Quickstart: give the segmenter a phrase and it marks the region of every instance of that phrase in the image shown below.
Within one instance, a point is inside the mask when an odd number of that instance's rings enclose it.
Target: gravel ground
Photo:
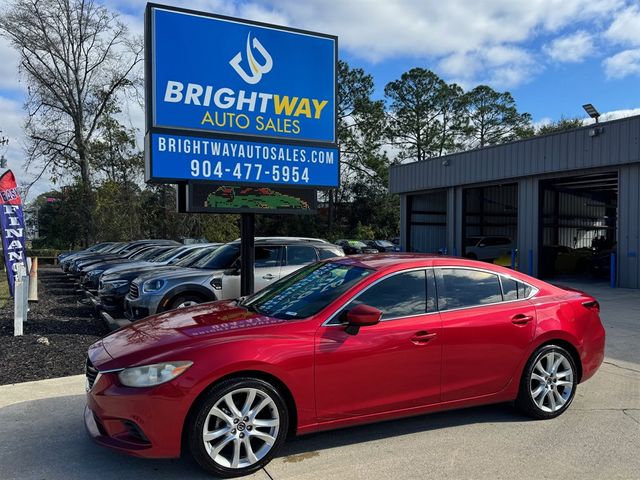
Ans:
[[[39,276],[39,302],[31,303],[27,322],[24,326],[24,335],[20,337],[13,337],[13,302],[9,301],[0,311],[0,385],[78,374],[82,374],[88,346],[106,334],[108,330],[102,321],[93,317],[91,308],[79,303],[80,295],[75,292],[76,288],[71,280],[64,275],[58,267],[41,267],[38,272]]]

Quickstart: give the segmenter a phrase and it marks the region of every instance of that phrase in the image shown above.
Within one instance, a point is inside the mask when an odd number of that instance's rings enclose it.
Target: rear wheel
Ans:
[[[272,459],[284,442],[288,429],[288,412],[286,404],[278,391],[271,385],[263,380],[251,378],[240,378],[226,381],[217,385],[197,408],[189,425],[188,436],[190,450],[194,458],[203,468],[220,477],[230,478],[249,474],[263,467]]]
[[[523,373],[516,405],[523,413],[538,419],[550,419],[561,415],[569,406],[574,398],[577,384],[577,369],[572,355],[564,348],[554,345],[545,345],[538,349],[530,358]]]

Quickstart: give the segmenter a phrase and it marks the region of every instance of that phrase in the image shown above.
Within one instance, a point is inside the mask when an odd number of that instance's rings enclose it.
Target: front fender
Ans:
[[[212,301],[216,301],[217,299],[214,293],[209,290],[205,287],[195,284],[184,284],[174,287],[167,292],[166,292],[159,304],[158,313],[165,311],[172,299],[179,295],[188,294],[194,294],[203,298],[205,302]]]

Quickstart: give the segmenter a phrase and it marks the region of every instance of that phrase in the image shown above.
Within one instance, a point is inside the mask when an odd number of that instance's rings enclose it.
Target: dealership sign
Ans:
[[[338,150],[336,144],[336,83],[337,37],[157,5],[148,4],[146,14],[147,104],[147,180],[173,182],[200,180],[239,184],[253,183],[302,187],[337,187],[339,175]]]

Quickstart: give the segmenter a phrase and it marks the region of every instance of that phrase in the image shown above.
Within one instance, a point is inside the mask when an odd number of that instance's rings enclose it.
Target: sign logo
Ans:
[[[273,61],[271,56],[258,39],[254,37],[251,43],[251,32],[248,33],[246,47],[247,61],[251,71],[248,75],[242,66],[241,68],[242,57],[242,53],[238,52],[229,63],[243,80],[249,84],[256,84],[262,79],[262,75],[270,72],[273,66]],[[252,47],[261,54],[264,60],[263,64],[258,63],[252,52]]]

